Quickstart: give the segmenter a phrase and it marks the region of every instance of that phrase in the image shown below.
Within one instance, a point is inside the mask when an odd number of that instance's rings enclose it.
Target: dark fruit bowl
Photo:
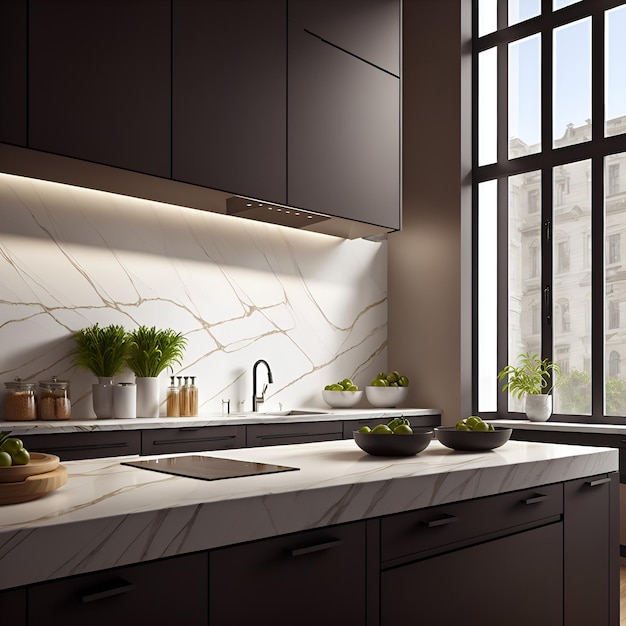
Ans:
[[[501,446],[507,442],[511,436],[512,432],[511,428],[495,426],[495,431],[460,431],[453,427],[439,427],[435,428],[435,436],[443,445],[454,450],[473,451],[484,451],[493,449]]]
[[[417,454],[426,448],[433,439],[433,430],[426,428],[413,429],[413,434],[382,434],[362,433],[358,431],[353,431],[354,438],[356,443],[362,450],[371,455],[378,456],[412,456]]]

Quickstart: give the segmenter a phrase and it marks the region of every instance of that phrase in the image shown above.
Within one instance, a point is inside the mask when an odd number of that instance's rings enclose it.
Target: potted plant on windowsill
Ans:
[[[76,367],[92,372],[98,379],[98,383],[92,385],[93,407],[96,417],[100,419],[112,417],[112,402],[113,378],[123,370],[126,362],[128,346],[128,340],[126,330],[120,325],[110,325],[102,327],[97,323],[89,327],[84,328],[73,334],[76,345],[71,352]]]
[[[561,373],[559,365],[546,358],[542,360],[537,354],[531,355],[529,351],[517,356],[518,365],[507,365],[498,374],[498,382],[506,381],[501,391],[509,391],[513,397],[520,398],[525,397],[525,409],[528,419],[532,421],[546,421],[552,415],[552,397],[551,393],[557,382],[552,382],[553,376]]]
[[[137,385],[137,417],[159,417],[159,382],[158,377],[166,368],[181,364],[187,341],[183,335],[171,329],[159,329],[152,327],[142,326],[128,333],[128,351],[126,361],[127,365],[135,373]]]

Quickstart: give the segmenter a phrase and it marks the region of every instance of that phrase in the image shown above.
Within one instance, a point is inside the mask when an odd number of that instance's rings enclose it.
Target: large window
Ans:
[[[622,235],[626,227],[626,0],[474,0],[474,169],[476,312],[475,339],[477,366],[476,411],[504,416],[523,411],[523,404],[498,389],[497,372],[527,350],[558,362],[562,372],[555,390],[554,414],[569,421],[626,422],[626,368],[620,367],[621,355],[626,353],[626,333],[622,328],[620,312],[626,305],[626,268],[622,264]]]

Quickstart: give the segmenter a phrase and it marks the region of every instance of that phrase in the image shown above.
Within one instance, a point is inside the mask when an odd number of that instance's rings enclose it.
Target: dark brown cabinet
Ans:
[[[287,157],[288,162],[287,201],[292,206],[399,230],[401,224],[400,183],[400,79],[323,40],[308,30],[298,15],[293,15],[290,3],[289,37]]]
[[[25,147],[27,140],[27,0],[3,0],[0,4],[0,93],[4,94],[0,100],[0,142],[9,143]]]
[[[619,542],[617,513],[609,508],[611,491],[614,490],[613,503],[618,501],[617,482],[606,475],[591,477],[565,483],[564,564],[564,595],[565,625],[570,626],[585,626],[591,624],[619,624],[619,616],[614,610],[615,605],[619,605],[619,564],[617,550],[610,549]]]
[[[171,57],[170,0],[31,0],[29,4],[28,146],[34,149],[163,177],[171,176]]]
[[[334,46],[396,76],[400,76],[400,2],[396,0],[332,0],[289,0],[290,18],[298,21],[305,30]]]
[[[28,589],[28,626],[46,626],[50,623],[83,626],[87,623],[91,626],[118,624],[131,626],[137,624],[181,624],[203,626],[207,625],[208,600],[207,553],[200,553],[126,567],[34,585]]]
[[[364,522],[348,524],[304,532],[216,550],[210,554],[210,626],[241,624],[270,624],[277,626],[336,624],[362,626],[365,622],[366,560],[366,535]]]
[[[190,427],[158,429],[150,429],[141,431],[141,453],[145,455],[166,454],[181,452],[191,452],[228,449],[245,447],[246,435],[245,425],[238,426]]]
[[[223,1],[173,0],[173,169],[173,179],[284,204],[286,199],[286,0],[251,0]]]
[[[54,454],[64,461],[141,454],[141,431],[132,431],[120,430],[117,431],[79,432],[71,433],[20,435],[27,449],[43,453]]]
[[[19,589],[14,589],[6,591],[0,591],[0,604],[1,608],[2,622],[14,626],[26,626],[26,590],[23,588]]]
[[[553,626],[563,623],[563,571],[562,522],[549,525],[450,552],[382,572],[381,577],[381,626],[399,626],[414,624],[418,615],[419,622],[433,626],[448,626],[452,624],[480,624],[484,626],[529,626]],[[601,621],[591,621],[595,624],[608,624]],[[411,588],[417,593],[406,593]]]
[[[251,447],[307,443],[321,441],[339,440],[343,438],[343,431],[342,422],[327,421],[327,422],[286,423],[276,424],[253,424],[247,426],[247,446]]]

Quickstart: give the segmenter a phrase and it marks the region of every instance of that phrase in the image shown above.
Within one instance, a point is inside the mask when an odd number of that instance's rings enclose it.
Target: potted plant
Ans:
[[[135,373],[137,385],[137,417],[159,417],[159,385],[158,376],[167,368],[177,364],[181,364],[187,341],[183,335],[171,329],[158,329],[154,326],[149,328],[143,325],[128,333],[128,350],[126,361],[129,368]]]
[[[128,339],[126,331],[121,325],[110,325],[102,327],[98,323],[82,329],[73,334],[76,345],[70,354],[74,356],[74,366],[92,372],[100,381],[92,386],[93,406],[97,418],[112,418],[112,405],[113,377],[120,373],[124,368],[126,361],[128,346]]]
[[[546,421],[552,413],[552,398],[551,393],[557,383],[553,379],[554,374],[559,375],[561,371],[559,365],[546,358],[542,359],[536,354],[531,355],[529,351],[517,356],[518,365],[507,365],[498,374],[498,381],[506,380],[501,391],[509,391],[513,397],[520,398],[525,397],[525,408],[527,416],[531,421]]]

